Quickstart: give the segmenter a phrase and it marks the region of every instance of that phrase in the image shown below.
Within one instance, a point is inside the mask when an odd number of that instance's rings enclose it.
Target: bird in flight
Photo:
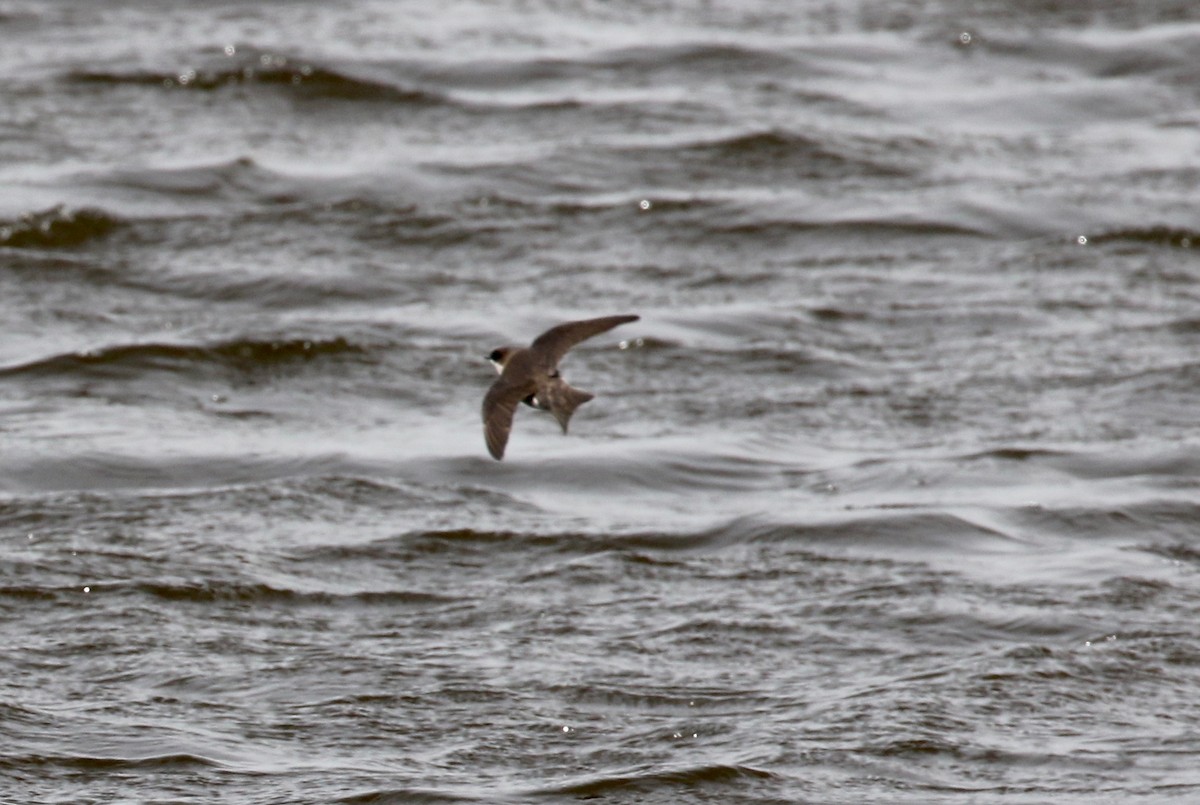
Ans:
[[[551,412],[566,434],[571,416],[580,405],[592,399],[594,395],[571,387],[559,376],[558,363],[571,348],[587,339],[620,325],[638,320],[638,315],[617,315],[563,323],[539,335],[528,348],[505,346],[493,350],[487,357],[500,374],[485,396],[482,407],[485,440],[490,453],[497,461],[502,459],[511,430],[517,404],[522,401],[529,406]]]

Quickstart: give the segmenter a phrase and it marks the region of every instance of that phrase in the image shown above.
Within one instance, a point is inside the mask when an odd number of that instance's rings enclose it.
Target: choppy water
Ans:
[[[169,3],[0,1],[0,628],[0,799],[13,802],[226,801],[239,802],[1191,802],[1200,795],[1200,441],[1196,433],[1200,361],[1200,13],[1191,2],[743,2]],[[563,367],[573,384],[596,393],[563,438],[551,418],[523,409],[503,464],[485,454],[478,405],[494,375],[482,355],[569,318],[631,312],[643,318],[576,349]]]

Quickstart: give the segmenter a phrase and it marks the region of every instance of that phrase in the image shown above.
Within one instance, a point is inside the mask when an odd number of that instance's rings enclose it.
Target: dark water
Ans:
[[[181,3],[0,0],[0,642],[0,798],[6,802],[878,802],[1193,802],[1200,796],[1200,250],[1200,12],[1193,2],[523,2]],[[522,410],[503,464],[485,454],[478,405],[494,375],[482,355],[568,318],[631,312],[643,317],[572,352],[564,374],[595,394],[563,437],[550,417]]]

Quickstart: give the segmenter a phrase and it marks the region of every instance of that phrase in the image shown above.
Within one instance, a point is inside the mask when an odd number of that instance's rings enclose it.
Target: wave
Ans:
[[[427,593],[399,590],[367,591],[344,593],[301,591],[276,587],[263,583],[240,583],[215,580],[209,583],[178,583],[142,582],[131,585],[133,591],[163,600],[190,603],[273,603],[291,606],[371,606],[398,607],[436,605],[454,603],[457,598]],[[127,585],[116,584],[111,586],[101,585],[92,587],[93,594],[98,595],[111,591],[119,591]]]
[[[341,797],[331,801],[345,805],[430,805],[453,805],[457,803],[468,803],[484,801],[491,803],[508,801],[503,797],[490,796],[480,797],[463,794],[455,794],[432,790],[407,787],[403,788],[381,789],[368,791]]]
[[[121,227],[124,223],[121,219],[103,211],[91,208],[71,209],[60,205],[43,211],[24,214],[15,220],[0,223],[0,247],[19,249],[59,249],[76,247],[104,237]]]
[[[691,186],[697,183],[730,182],[755,185],[759,180],[772,184],[861,176],[892,178],[908,176],[911,171],[883,161],[854,153],[851,143],[841,141],[836,147],[797,133],[779,129],[768,129],[741,133],[707,140],[615,149],[623,162],[637,164],[640,183],[662,186]]]
[[[151,371],[186,372],[202,365],[242,373],[252,373],[263,369],[308,362],[322,358],[349,355],[365,355],[368,350],[341,337],[323,340],[294,338],[275,340],[240,339],[211,345],[199,345],[148,343],[109,346],[89,351],[58,354],[21,364],[0,368],[0,378],[35,377],[125,377]]]
[[[856,161],[812,138],[777,129],[772,129],[737,135],[707,143],[699,143],[684,147],[680,150],[686,154],[711,154],[722,160],[764,169],[777,169],[797,161],[813,165],[829,162],[841,176],[846,165],[855,164],[869,167],[874,175],[905,176],[908,172],[878,163]]]
[[[1160,225],[1158,226],[1114,229],[1091,236],[1090,241],[1094,244],[1117,242],[1124,242],[1164,246],[1186,249],[1200,248],[1200,231]]]
[[[636,78],[639,83],[647,81],[649,74],[685,70],[690,77],[709,74],[724,78],[731,73],[760,74],[785,71],[792,76],[807,65],[791,54],[729,43],[692,42],[607,49],[574,57],[550,57],[506,60],[496,59],[470,60],[452,64],[413,64],[407,66],[424,80],[458,88],[488,88],[525,87],[542,82],[573,81],[602,73],[611,78],[605,83],[613,83],[613,79]]]
[[[368,101],[423,105],[444,103],[448,99],[438,93],[405,85],[383,65],[339,65],[323,64],[315,60],[251,48],[229,47],[223,56],[207,56],[199,58],[200,66],[166,70],[113,70],[81,69],[68,72],[64,78],[71,83],[83,84],[148,86],[170,90],[213,91],[232,86],[259,86],[275,88],[303,97],[352,101]]]
[[[221,201],[234,201],[247,200],[276,204],[294,203],[304,199],[306,190],[311,190],[315,183],[293,178],[264,167],[247,156],[222,162],[181,167],[123,168],[107,172],[84,173],[73,178],[76,183],[132,191],[148,192],[161,196],[174,196],[183,200],[210,199]],[[155,217],[165,217],[159,211]]]
[[[440,246],[458,243],[477,235],[488,236],[493,228],[512,226],[488,217],[478,221],[480,210],[520,208],[520,202],[479,195],[477,172],[437,166],[394,167],[382,172],[311,175],[266,166],[252,158],[243,156],[221,161],[182,165],[125,166],[107,170],[86,170],[67,176],[67,192],[82,190],[86,197],[102,193],[108,207],[118,206],[122,217],[104,211],[88,210],[89,219],[109,220],[114,225],[134,226],[141,241],[163,240],[174,247],[211,246],[214,239],[224,236],[231,225],[305,230],[299,237],[313,237],[310,231],[330,227],[363,240],[418,245]],[[433,196],[439,195],[464,208],[453,212],[441,211]],[[31,223],[45,226],[39,216]]]
[[[1051,457],[1060,457],[1070,455],[1066,450],[1055,450],[1047,448],[1012,446],[1002,446],[962,456],[963,460],[971,461],[980,460],[1000,460],[1020,462]]]
[[[1170,24],[1154,25],[1149,19],[1137,22],[1133,30],[1119,31],[1108,29],[1098,37],[1091,26],[1073,26],[1070,34],[1057,33],[1017,39],[1007,39],[1002,36],[990,37],[980,42],[997,53],[1019,56],[1039,65],[1060,64],[1101,79],[1111,79],[1150,76],[1180,84],[1193,84],[1195,80],[1197,57],[1200,53],[1200,39],[1194,26],[1180,25],[1173,19]]]
[[[809,503],[817,508],[795,517],[752,514],[721,518],[716,508],[708,509],[709,521],[694,528],[666,527],[547,529],[528,527],[517,530],[469,527],[412,531],[361,545],[324,548],[296,557],[299,562],[407,562],[418,556],[470,554],[557,554],[586,555],[609,551],[657,562],[679,552],[718,551],[737,546],[773,544],[811,555],[814,560],[847,555],[901,558],[941,563],[949,557],[989,562],[992,572],[1000,572],[1006,562],[1021,573],[1047,551],[1070,553],[1067,543],[1094,552],[1099,544],[1110,545],[1132,571],[1139,564],[1129,560],[1129,551],[1157,554],[1178,552],[1188,547],[1190,527],[1200,512],[1200,504],[1184,499],[1168,488],[1121,501],[1030,504],[1019,491],[1019,503],[984,501],[953,507],[902,498],[869,503],[859,496],[835,507]],[[752,489],[767,482],[736,478],[683,477],[663,465],[659,472],[673,477],[662,493],[650,493],[645,499],[667,501],[672,489],[689,489],[697,485]],[[589,476],[589,484],[605,496],[624,492],[602,476]],[[553,476],[563,483],[561,465],[539,475],[536,486],[543,490]],[[777,477],[774,469],[763,469],[763,474]],[[517,482],[514,487],[524,489],[530,482]]]
[[[105,237],[115,229],[129,228],[140,245],[168,240],[187,248],[188,238],[211,243],[213,228],[221,224],[210,219],[185,221],[137,221],[95,210],[82,225],[78,214],[66,213],[46,229],[39,222],[44,214],[25,216],[18,225],[37,232],[22,232],[10,225],[0,225],[0,248],[13,247],[0,271],[34,284],[72,283],[92,287],[106,295],[117,289],[183,299],[223,302],[248,302],[261,309],[290,309],[326,305],[338,301],[377,301],[385,297],[399,303],[417,293],[393,277],[349,272],[335,276],[294,272],[252,273],[197,269],[184,272],[145,271],[131,261],[111,260],[79,246]],[[405,227],[398,225],[390,228],[377,227],[380,239],[388,237],[395,241],[428,243],[454,240],[453,225],[433,231],[412,225],[419,233],[411,237]],[[429,282],[469,282],[460,278],[440,275],[430,278]],[[472,236],[468,228],[460,226],[459,241]],[[305,212],[292,216],[301,226],[305,224]],[[11,244],[2,240],[15,230]]]
[[[575,85],[581,80],[599,80],[605,86],[620,84],[642,86],[656,74],[662,83],[675,83],[673,74],[686,73],[690,81],[701,75],[725,79],[731,72],[794,77],[798,73],[816,73],[815,60],[794,53],[718,42],[687,42],[664,45],[618,48],[563,57],[464,60],[456,62],[424,59],[365,61],[316,58],[248,45],[230,46],[221,51],[198,52],[179,67],[81,67],[62,74],[62,81],[78,85],[143,87],[171,91],[216,92],[232,87],[263,87],[304,98],[426,106],[453,105],[469,110],[495,111],[505,109],[573,110],[613,106],[613,100],[579,98]],[[799,93],[796,97],[812,103],[850,105],[847,100],[817,93]],[[564,84],[570,94],[563,96],[553,89],[550,96],[529,97],[529,89]],[[519,97],[506,98],[496,91],[519,90]],[[629,98],[614,103],[624,107]]]
[[[117,287],[139,289],[140,285],[122,273],[122,268],[103,259],[93,259],[89,254],[58,251],[44,251],[35,249],[7,254],[2,270],[4,274],[19,276],[22,280],[37,283],[69,282],[78,286],[91,286],[110,289]],[[80,310],[79,315],[83,318],[88,318],[90,314]]]
[[[535,795],[548,796],[568,796],[587,799],[592,798],[598,799],[625,792],[638,792],[648,794],[660,793],[665,789],[685,788],[689,789],[706,788],[714,786],[734,786],[759,785],[779,779],[774,773],[747,765],[711,763],[680,768],[647,771],[638,773],[606,775],[537,791]],[[745,791],[740,791],[740,795],[745,795]]]
[[[298,556],[299,561],[320,563],[365,561],[375,563],[406,561],[420,555],[458,554],[465,552],[559,552],[588,554],[593,552],[662,550],[667,551],[688,551],[750,541],[752,535],[744,524],[749,521],[739,520],[711,529],[680,533],[661,531],[640,531],[625,533],[598,532],[585,530],[571,531],[514,530],[469,528],[419,530],[359,545],[343,545],[317,548]]]
[[[807,67],[809,72],[816,71],[796,55],[778,49],[768,50],[745,45],[720,42],[683,42],[664,45],[637,46],[610,50],[593,57],[585,63],[598,64],[610,69],[629,72],[643,79],[648,71],[679,70],[687,72],[689,76],[708,74],[726,78],[731,73],[757,75],[777,71],[785,71],[793,75]]]
[[[401,292],[387,278],[353,277],[333,279],[326,277],[306,277],[297,275],[246,277],[230,276],[228,272],[211,271],[161,277],[144,277],[124,280],[123,284],[142,290],[178,298],[219,302],[248,302],[260,309],[288,309],[326,306],[340,301],[367,302],[388,298],[401,302]]]
[[[848,235],[859,237],[875,236],[892,238],[896,237],[921,238],[960,237],[979,238],[990,237],[992,233],[973,225],[912,215],[908,216],[850,218],[839,220],[799,219],[754,219],[712,224],[713,231],[721,235],[751,237],[756,239],[775,240],[810,234],[822,234],[841,238]]]
[[[630,193],[625,189],[605,191],[614,176],[611,160],[605,162],[605,175],[589,178],[570,165],[573,157],[568,156],[565,162],[509,165],[471,170],[473,174],[507,190],[494,190],[472,202],[503,210],[506,216],[522,214],[538,218],[588,219],[591,226],[616,226],[690,243],[703,239],[728,245],[742,238],[770,249],[772,242],[826,236],[841,241],[852,238],[992,238],[1013,228],[1011,223],[985,211],[955,209],[916,211],[848,210],[832,214],[801,204],[793,211],[774,201],[741,196],[738,189],[721,188],[718,176],[737,180],[737,169],[710,164],[707,171],[717,184],[699,185],[690,178],[681,188],[656,194]],[[435,226],[428,235],[434,244],[463,242],[470,237],[488,238],[496,231],[509,231],[512,223],[473,222],[469,229],[452,220],[453,229],[444,237],[445,224]],[[641,149],[649,170],[675,175],[695,169]],[[637,158],[622,162],[644,180]],[[849,162],[847,170],[876,170],[870,164]]]
[[[1023,545],[1024,540],[993,525],[977,522],[952,512],[899,505],[872,510],[849,509],[838,515],[805,522],[779,522],[768,519],[740,518],[718,527],[705,536],[710,543],[787,543],[804,546],[840,549],[867,546],[892,552],[956,550],[966,553],[1007,549]]]
[[[751,516],[739,517],[705,528],[690,531],[638,530],[625,532],[497,530],[469,528],[417,531],[358,546],[339,546],[333,556],[325,549],[313,555],[322,560],[370,560],[379,562],[422,554],[470,551],[543,551],[577,553],[613,551],[622,552],[716,550],[737,545],[784,543],[817,548],[867,546],[906,551],[951,548],[967,552],[1006,545],[1023,544],[1022,540],[986,525],[946,512],[887,510],[879,512],[850,512],[840,518],[799,522],[783,522]]]
[[[513,185],[515,192],[495,192],[480,201],[530,215],[570,218],[591,217],[611,219],[625,230],[631,227],[693,243],[700,237],[719,243],[744,238],[770,249],[771,241],[828,236],[842,242],[849,238],[994,238],[1018,229],[1031,235],[1045,234],[1036,222],[1013,221],[1004,211],[963,207],[918,210],[846,209],[832,211],[811,206],[807,201],[790,203],[742,193],[740,188],[725,188],[690,178],[680,189],[661,191],[661,195],[620,191],[600,192],[613,175],[609,160],[606,177],[593,180],[550,170],[546,164],[517,164],[485,171],[494,183]],[[663,157],[656,147],[637,151],[664,174],[699,169],[671,163],[672,157]],[[737,178],[738,169],[719,166],[714,162],[708,166],[709,178]],[[845,171],[877,171],[875,163],[844,159]],[[723,150],[725,145],[695,144],[696,151]],[[520,191],[531,185],[537,195],[527,195]]]
[[[105,771],[185,771],[199,767],[220,767],[222,763],[196,754],[180,752],[178,753],[152,754],[141,757],[127,757],[84,755],[39,755],[11,756],[0,758],[0,767],[26,771],[31,768],[55,768],[86,772]]]
[[[568,218],[590,215],[609,215],[614,213],[624,216],[630,215],[644,198],[642,194],[598,195],[585,195],[586,188],[574,185],[568,186],[559,176],[559,184],[554,186],[552,177],[546,176],[549,189],[563,191],[564,195],[547,196],[544,192],[529,197],[517,194],[493,193],[478,199],[476,203],[490,208],[521,213],[539,214],[547,213]],[[657,195],[651,203],[656,215],[686,213],[703,213],[720,209],[726,204],[721,200],[694,195],[675,197]],[[491,173],[493,178],[502,181],[529,183],[530,170],[536,171],[538,166],[516,164]]]
[[[1177,319],[1169,323],[1168,330],[1173,333],[1180,335],[1194,336],[1200,333],[1200,315],[1193,317],[1186,317]]]
[[[107,595],[140,595],[164,601],[197,604],[229,603],[274,604],[291,607],[413,607],[436,606],[455,603],[460,600],[452,596],[405,590],[383,590],[348,592],[308,591],[284,588],[260,582],[227,581],[214,579],[207,581],[180,582],[152,581],[90,583],[87,590],[93,599]],[[23,601],[53,601],[79,598],[79,586],[59,587],[27,585],[0,586],[0,598],[17,599]]]
[[[830,143],[792,131],[773,128],[732,134],[613,143],[586,147],[566,147],[535,161],[462,167],[450,163],[434,169],[492,185],[486,203],[495,202],[500,210],[569,217],[579,215],[621,216],[615,223],[625,230],[632,224],[662,230],[665,216],[676,218],[686,227],[729,234],[720,224],[759,213],[779,216],[780,195],[762,188],[801,185],[807,182],[862,177],[883,181],[910,176],[920,158],[906,152],[897,160],[892,143],[868,141]],[[868,216],[865,221],[850,221],[852,226],[871,226]],[[812,230],[824,225],[819,219],[807,227]],[[812,213],[806,203],[799,214]]]
[[[59,591],[43,587],[24,585],[13,585],[9,586],[0,586],[0,598],[19,599],[23,601],[48,601],[57,599]]]
[[[1079,479],[1092,480],[1131,478],[1160,478],[1187,481],[1200,479],[1200,457],[1188,449],[1172,447],[1168,449],[1150,449],[1122,452],[1095,452],[1046,449],[1005,448],[972,455],[967,458],[997,458],[1036,462]]]

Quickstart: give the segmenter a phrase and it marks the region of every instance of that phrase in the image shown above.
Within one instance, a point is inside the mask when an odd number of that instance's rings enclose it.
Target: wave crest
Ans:
[[[387,74],[367,75],[364,69],[357,71],[324,64],[313,60],[253,49],[242,50],[230,47],[219,61],[210,59],[199,67],[186,67],[173,70],[75,70],[67,75],[67,80],[75,83],[154,86],[172,90],[214,91],[233,86],[246,85],[283,88],[306,96],[357,101],[381,101],[424,104],[441,103],[446,99],[438,93],[405,85]]]
[[[1165,246],[1189,249],[1200,248],[1200,232],[1190,229],[1162,225],[1158,226],[1117,229],[1096,235],[1091,238],[1094,244],[1109,242],[1122,242]]]
[[[17,365],[0,368],[0,377],[28,376],[47,377],[68,375],[105,376],[134,374],[146,371],[184,371],[192,367],[207,365],[247,373],[263,368],[310,361],[321,357],[364,353],[365,349],[341,337],[323,340],[315,340],[295,338],[278,340],[237,340],[211,345],[189,345],[150,343],[108,346],[97,350],[59,354]]]
[[[60,205],[43,211],[25,214],[16,220],[0,224],[0,247],[40,249],[69,248],[106,236],[121,225],[120,219],[102,211],[90,208],[72,209]]]
[[[682,769],[655,771],[637,774],[607,776],[563,786],[543,793],[568,795],[581,798],[601,798],[621,792],[633,791],[646,792],[660,791],[665,788],[705,788],[715,785],[738,785],[755,782],[760,783],[777,779],[773,773],[746,765],[728,764],[706,764]]]

